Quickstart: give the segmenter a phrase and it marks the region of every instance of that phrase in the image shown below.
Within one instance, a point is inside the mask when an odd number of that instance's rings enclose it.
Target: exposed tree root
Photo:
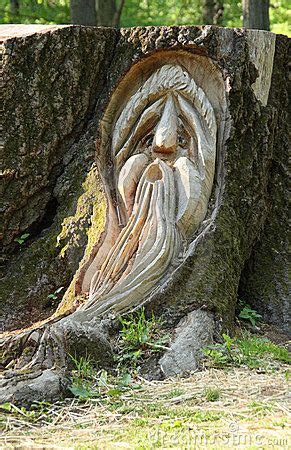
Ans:
[[[1,344],[2,375],[0,381],[0,402],[12,401],[14,403],[29,403],[40,400],[53,400],[59,398],[66,390],[70,365],[70,355],[79,356],[88,352],[98,362],[102,365],[106,365],[112,358],[111,347],[107,338],[104,325],[94,320],[89,322],[79,323],[72,317],[65,317],[55,322],[44,323],[42,326],[4,337]]]

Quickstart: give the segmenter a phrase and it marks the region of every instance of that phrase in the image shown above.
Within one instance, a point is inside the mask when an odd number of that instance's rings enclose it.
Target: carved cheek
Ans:
[[[128,214],[129,215],[131,214],[135,196],[136,188],[142,173],[149,162],[148,157],[144,154],[140,154],[132,156],[128,159],[122,168],[119,175],[118,182],[118,189],[122,198]]]
[[[197,218],[195,216],[195,211],[201,195],[201,179],[198,172],[192,162],[186,157],[180,157],[174,165],[176,186],[177,190],[177,208],[176,221],[183,234],[187,236],[191,235],[197,226],[198,222]]]

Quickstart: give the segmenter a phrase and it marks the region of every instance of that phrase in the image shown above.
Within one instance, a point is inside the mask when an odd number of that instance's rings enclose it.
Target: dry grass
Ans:
[[[74,400],[48,406],[44,412],[36,417],[27,417],[27,412],[15,414],[5,413],[2,422],[4,430],[0,442],[3,449],[18,448],[113,449],[117,448],[140,449],[165,448],[214,448],[288,448],[288,408],[286,366],[282,365],[274,372],[264,373],[242,368],[233,368],[225,370],[211,369],[196,373],[190,378],[150,382],[140,379],[140,389],[128,389],[120,397],[90,400],[84,403]],[[217,401],[208,401],[206,393],[206,389],[216,391]]]

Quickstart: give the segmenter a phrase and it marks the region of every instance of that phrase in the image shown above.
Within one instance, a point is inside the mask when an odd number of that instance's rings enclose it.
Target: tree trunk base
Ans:
[[[44,315],[47,302],[51,310],[60,302],[57,317],[23,331],[2,335],[1,401],[24,403],[46,399],[55,400],[66,391],[70,369],[70,357],[91,356],[99,367],[113,367],[112,336],[116,331],[113,318],[145,305],[146,313],[161,317],[172,331],[186,315],[180,337],[173,334],[172,349],[188,345],[187,326],[199,336],[203,322],[212,336],[212,330],[231,333],[234,327],[239,285],[241,301],[257,296],[255,308],[265,312],[265,320],[286,326],[285,235],[286,188],[284,183],[287,148],[286,80],[287,38],[257,31],[205,27],[152,27],[121,30],[85,27],[48,27],[4,38],[4,103],[6,112],[4,149],[5,162],[3,198],[4,222],[3,233],[5,271],[3,279],[3,328],[11,330],[11,310],[20,321],[38,308]],[[176,373],[168,353],[168,373]],[[197,327],[196,311],[204,311]],[[268,243],[259,246],[260,239]],[[271,257],[268,242],[272,242]],[[275,260],[272,254],[282,255]]]

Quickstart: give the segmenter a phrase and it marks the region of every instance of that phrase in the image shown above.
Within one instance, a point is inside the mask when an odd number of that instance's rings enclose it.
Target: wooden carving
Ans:
[[[105,238],[96,255],[83,275],[82,292],[89,294],[89,299],[81,309],[96,316],[111,310],[118,313],[140,305],[185,257],[191,240],[205,216],[212,188],[215,169],[217,124],[213,108],[205,93],[195,82],[187,70],[179,65],[165,64],[154,72],[129,99],[117,117],[111,130],[111,135],[106,138],[114,166],[115,203],[109,198],[109,213]]]

